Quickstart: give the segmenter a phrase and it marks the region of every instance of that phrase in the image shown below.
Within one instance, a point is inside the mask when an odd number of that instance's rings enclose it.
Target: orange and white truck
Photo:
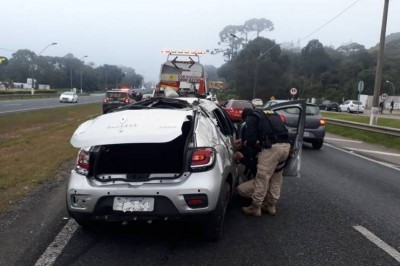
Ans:
[[[168,90],[172,90],[182,97],[191,96],[204,98],[207,96],[206,79],[206,74],[203,66],[200,62],[199,57],[206,53],[201,51],[177,50],[162,50],[162,53],[167,54],[167,60],[161,66],[160,75],[160,79],[155,91],[154,96],[165,96],[165,92]]]

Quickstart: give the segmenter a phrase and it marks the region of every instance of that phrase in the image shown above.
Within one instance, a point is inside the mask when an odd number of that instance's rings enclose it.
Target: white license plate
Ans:
[[[304,132],[303,135],[303,137],[310,137],[310,133],[308,132]]]
[[[113,206],[113,210],[117,211],[128,212],[150,212],[154,210],[154,198],[136,197],[115,197],[114,199]]]

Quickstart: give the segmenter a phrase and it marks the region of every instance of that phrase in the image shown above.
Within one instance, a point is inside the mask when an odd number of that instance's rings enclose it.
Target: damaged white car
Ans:
[[[193,219],[204,222],[205,235],[212,240],[220,239],[226,209],[237,181],[236,166],[233,157],[233,141],[236,136],[236,130],[224,110],[213,102],[204,99],[190,98],[182,99],[152,98],[120,108],[116,111],[102,115],[79,126],[71,138],[71,144],[80,149],[75,168],[71,172],[67,190],[67,208],[70,215],[81,225],[88,226],[95,222],[105,222],[109,221],[128,222],[138,220],[152,220]],[[297,139],[297,131],[294,136],[298,154],[301,149],[301,139]],[[294,164],[287,168],[298,172],[299,168]]]

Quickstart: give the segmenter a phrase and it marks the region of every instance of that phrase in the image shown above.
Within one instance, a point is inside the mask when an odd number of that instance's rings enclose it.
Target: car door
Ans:
[[[297,120],[297,127],[291,126],[289,132],[289,136],[291,140],[291,149],[290,158],[287,163],[283,171],[283,176],[300,177],[301,163],[301,159],[303,136],[305,123],[306,111],[306,100],[298,100],[296,101],[289,101],[270,106],[270,109],[275,111],[280,114],[289,113],[294,113],[292,108],[296,108],[298,112]],[[286,112],[284,111],[291,108],[291,111]],[[290,117],[293,119],[293,116]]]
[[[345,101],[341,106],[341,111],[347,111],[347,106],[348,108],[349,101]]]

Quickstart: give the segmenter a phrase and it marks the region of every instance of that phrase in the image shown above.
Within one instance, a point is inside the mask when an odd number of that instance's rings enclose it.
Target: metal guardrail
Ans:
[[[26,99],[30,99],[47,98],[56,98],[60,96],[59,94],[32,94],[6,94],[4,95],[0,95],[0,100],[7,100]]]
[[[326,118],[326,121],[330,124],[348,127],[362,130],[372,132],[384,134],[391,136],[398,137],[400,137],[400,129],[386,127],[371,125],[364,124],[362,123],[354,122],[343,120],[328,118]]]

